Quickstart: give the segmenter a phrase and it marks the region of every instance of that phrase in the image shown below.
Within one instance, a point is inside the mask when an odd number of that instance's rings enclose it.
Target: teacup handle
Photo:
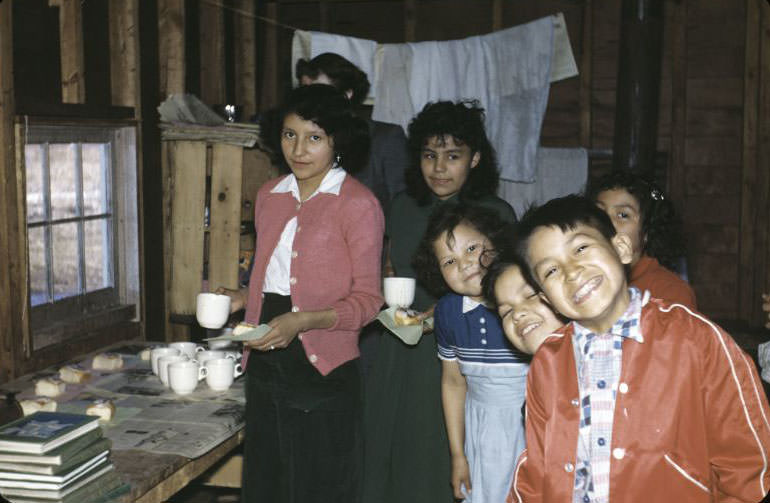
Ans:
[[[234,378],[236,378],[243,374],[243,372],[242,367],[240,363],[236,363],[234,367]]]
[[[225,358],[230,359],[234,361],[237,360],[237,356],[235,354],[229,353],[230,354],[226,354]]]
[[[208,371],[207,367],[203,366],[200,366],[198,370],[198,381],[202,380],[207,377]]]
[[[204,351],[206,348],[202,346],[197,346],[195,349],[195,351],[196,353]]]

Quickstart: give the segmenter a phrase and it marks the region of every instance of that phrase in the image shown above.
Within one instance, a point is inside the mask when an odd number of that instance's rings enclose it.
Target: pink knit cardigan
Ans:
[[[375,317],[383,302],[381,291],[381,260],[384,219],[378,199],[363,185],[348,174],[343,182],[339,195],[319,193],[301,204],[289,193],[270,193],[282,178],[269,181],[259,190],[255,204],[255,226],[257,234],[254,264],[250,279],[246,321],[252,323],[259,321],[262,304],[262,288],[268,262],[288,221],[296,215],[298,224],[294,241],[290,277],[291,297],[294,311],[313,311],[331,308],[336,311],[337,321],[332,328],[306,331],[299,336],[308,359],[322,375],[326,375],[343,363],[359,356],[358,337],[360,329]]]

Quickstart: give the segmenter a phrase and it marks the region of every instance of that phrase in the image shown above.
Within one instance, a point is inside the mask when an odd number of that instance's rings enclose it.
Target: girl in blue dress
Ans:
[[[499,318],[493,309],[488,308],[482,294],[482,280],[485,273],[481,258],[490,257],[498,234],[505,225],[495,213],[483,208],[461,204],[442,208],[432,215],[425,235],[416,254],[414,266],[421,276],[421,281],[437,294],[444,293],[435,307],[434,316],[438,356],[442,364],[441,392],[445,420],[451,453],[451,482],[455,497],[469,503],[497,503],[505,501],[512,481],[516,461],[525,444],[522,410],[525,394],[528,357],[514,349],[505,337]]]

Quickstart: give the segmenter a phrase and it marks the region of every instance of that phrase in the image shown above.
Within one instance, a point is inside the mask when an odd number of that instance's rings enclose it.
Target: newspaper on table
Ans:
[[[95,399],[110,399],[117,408],[111,421],[102,424],[105,436],[112,439],[112,450],[137,449],[159,454],[171,454],[194,458],[203,455],[239,431],[245,425],[245,407],[244,378],[237,379],[226,392],[211,391],[203,380],[192,394],[181,396],[166,388],[152,372],[149,362],[140,359],[137,354],[152,343],[127,345],[109,350],[122,356],[125,366],[119,371],[92,371],[92,378],[84,384],[68,384],[64,394],[57,397],[58,411],[82,414]],[[34,379],[55,375],[59,372],[56,366],[13,383],[8,389],[20,389],[19,399],[34,396]],[[86,368],[90,367],[90,358],[82,358],[79,363]]]

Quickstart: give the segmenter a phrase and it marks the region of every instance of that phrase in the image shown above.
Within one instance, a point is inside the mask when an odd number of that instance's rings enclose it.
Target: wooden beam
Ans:
[[[163,143],[168,155],[167,161],[170,178],[170,191],[164,191],[164,204],[168,209],[169,220],[166,224],[170,234],[170,246],[165,248],[169,276],[167,302],[170,314],[179,315],[195,315],[196,295],[201,291],[203,275],[204,217],[206,186],[206,143],[201,141],[173,141]],[[170,327],[173,339],[181,338],[188,331]]]
[[[760,5],[758,0],[746,0],[746,9],[744,85],[743,122],[743,146],[741,182],[741,197],[740,238],[738,281],[737,311],[739,319],[748,321],[757,319],[759,303],[756,285],[755,254],[756,233],[758,229],[757,213],[759,201],[757,200],[758,164],[757,151],[760,59],[759,42],[761,38]]]
[[[672,96],[671,100],[672,116],[670,139],[670,152],[667,191],[679,215],[683,215],[686,195],[685,186],[686,182],[685,148],[687,117],[687,2],[669,2],[667,6],[670,22],[672,36],[671,45],[671,62]]]
[[[262,88],[260,96],[260,109],[265,110],[277,105],[279,100],[279,87],[286,84],[279,81],[281,73],[280,71],[278,29],[274,23],[264,22],[259,25],[263,27],[264,35],[264,68],[262,72]],[[265,3],[265,17],[270,20],[279,21],[279,4],[275,1]]]
[[[161,101],[171,94],[185,93],[185,17],[184,0],[158,0],[158,34],[160,81],[160,97]]]
[[[17,290],[21,276],[17,259],[17,243],[23,236],[18,236],[17,193],[15,140],[13,120],[15,112],[13,80],[12,13],[12,2],[0,2],[0,198],[2,202],[0,206],[0,296],[3,300],[0,304],[0,347],[0,381],[7,381],[16,376],[19,362],[19,344],[21,340],[20,319],[20,302]]]
[[[221,286],[230,289],[238,289],[238,266],[240,242],[241,205],[243,147],[224,144],[213,144],[212,149],[210,214],[208,268],[209,287],[213,290]]]
[[[320,31],[324,32],[328,32],[330,23],[329,18],[329,0],[319,0],[319,27]]]
[[[59,8],[60,45],[61,65],[62,99],[64,103],[84,103],[86,94],[84,77],[85,71],[83,43],[83,34],[81,0],[49,0],[49,5]]]
[[[592,69],[593,47],[593,4],[592,0],[585,0],[583,7],[583,19],[580,64],[580,78],[579,99],[580,121],[580,145],[585,148],[591,148],[592,144]]]
[[[255,0],[236,0],[236,8],[234,28],[235,64],[235,102],[243,107],[243,115],[241,120],[245,122],[256,113],[256,50],[255,27]]]
[[[764,283],[760,277],[759,288],[764,292],[770,292],[770,218],[766,217],[770,214],[770,171],[768,167],[770,163],[770,3],[758,1],[760,8],[761,30],[760,46],[761,60],[760,71],[759,118],[759,134],[758,141],[759,147],[757,161],[760,177],[758,185],[762,191],[760,196],[758,229],[762,238],[759,244],[760,256],[763,261],[764,275]],[[762,327],[767,317],[759,310],[757,316],[757,325]]]
[[[224,19],[222,5],[201,1],[199,10],[200,20],[200,68],[201,98],[203,102],[212,105],[225,103],[225,88],[224,84],[225,76],[224,37]]]
[[[405,42],[412,42],[416,41],[416,29],[417,15],[416,11],[417,5],[417,0],[404,0],[404,24]]]
[[[138,9],[137,0],[110,0],[108,5],[110,36],[110,56],[111,104],[115,105],[139,108],[139,70]]]
[[[493,0],[491,8],[492,10],[492,31],[498,31],[502,29],[503,23],[503,0]]]
[[[14,288],[20,309],[18,316],[19,323],[17,332],[21,337],[21,353],[25,360],[31,358],[33,349],[32,334],[30,328],[30,313],[31,307],[29,293],[28,242],[28,237],[26,227],[26,188],[25,149],[26,125],[19,124],[15,126],[15,154],[16,206],[15,211],[16,217],[13,221],[9,221],[9,228],[14,222],[16,227],[8,232],[16,236],[16,247],[9,252],[14,254],[9,259],[11,263],[16,263],[17,265],[14,277],[16,284]],[[24,371],[18,371],[14,377],[20,375]],[[9,204],[13,201],[9,198]]]

